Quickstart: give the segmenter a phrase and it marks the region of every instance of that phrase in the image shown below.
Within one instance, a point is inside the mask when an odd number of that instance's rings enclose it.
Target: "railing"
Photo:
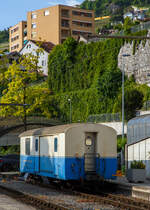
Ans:
[[[62,23],[61,26],[63,27],[67,27],[68,29],[69,25],[68,23]]]
[[[69,13],[63,13],[62,11],[61,15],[62,17],[69,18],[69,16],[70,18]]]
[[[23,125],[23,119],[20,117],[11,117],[3,118],[5,117],[0,117],[0,131],[3,130],[13,127],[21,125]],[[45,118],[47,117],[39,116],[27,116],[26,123],[29,124],[48,124],[57,125],[62,124],[59,120],[51,119]]]
[[[96,122],[94,123],[103,122],[120,122],[121,121],[121,117],[120,113],[113,113],[115,114],[110,113],[106,113],[104,114],[94,115],[90,115],[87,120],[87,122]]]

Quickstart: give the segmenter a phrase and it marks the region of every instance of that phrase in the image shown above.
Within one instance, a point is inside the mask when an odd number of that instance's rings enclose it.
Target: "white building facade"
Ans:
[[[38,66],[40,70],[41,72],[42,70],[43,75],[46,76],[48,75],[48,57],[50,52],[54,46],[55,45],[50,42],[38,42],[31,40],[30,39],[20,51],[20,54],[23,55],[31,54],[35,56],[38,56]],[[40,53],[39,51],[40,47],[42,49]],[[40,43],[42,44],[39,44]]]

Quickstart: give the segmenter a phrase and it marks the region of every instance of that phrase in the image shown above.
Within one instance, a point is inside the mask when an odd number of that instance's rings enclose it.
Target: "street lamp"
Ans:
[[[72,110],[71,103],[71,99],[69,97],[68,101],[70,104],[70,124],[72,121]]]
[[[122,71],[122,141],[124,138],[124,62],[123,64],[122,68],[123,66]],[[128,57],[131,55],[129,54],[123,54],[122,57]]]

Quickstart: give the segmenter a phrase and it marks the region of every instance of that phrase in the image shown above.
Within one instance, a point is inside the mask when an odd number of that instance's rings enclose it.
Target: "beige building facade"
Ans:
[[[30,12],[28,12],[27,17],[27,32],[28,30],[27,36],[28,40],[30,39],[34,40],[49,41],[55,44],[61,44],[67,37],[71,36],[75,38],[76,40],[79,35],[81,35],[94,34],[95,30],[94,19],[94,11],[81,9],[79,8],[61,5],[58,5],[50,7]]]
[[[12,27],[10,27],[9,32],[9,51],[12,52],[17,51],[19,52],[22,48],[24,44],[24,41],[27,40],[27,21],[22,21],[20,22],[14,26]]]
[[[72,7],[63,5],[54,6],[29,12],[27,14],[27,21],[22,21],[17,24],[9,29],[9,48],[10,52],[17,51],[19,52],[23,47],[26,40],[34,40],[38,41],[51,42],[56,45],[62,43],[67,37],[71,36],[77,39],[81,35],[91,35],[95,33],[94,11],[82,9],[76,7]]]

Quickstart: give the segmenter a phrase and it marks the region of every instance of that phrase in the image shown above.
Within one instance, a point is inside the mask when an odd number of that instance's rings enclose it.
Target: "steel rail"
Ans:
[[[55,203],[48,201],[45,200],[37,197],[36,196],[32,196],[28,194],[25,194],[19,191],[12,189],[2,186],[0,186],[0,190],[1,188],[4,192],[4,194],[5,194],[16,200],[31,206],[37,207],[37,209],[44,210],[67,210],[70,209],[63,206],[64,205],[59,205]]]

